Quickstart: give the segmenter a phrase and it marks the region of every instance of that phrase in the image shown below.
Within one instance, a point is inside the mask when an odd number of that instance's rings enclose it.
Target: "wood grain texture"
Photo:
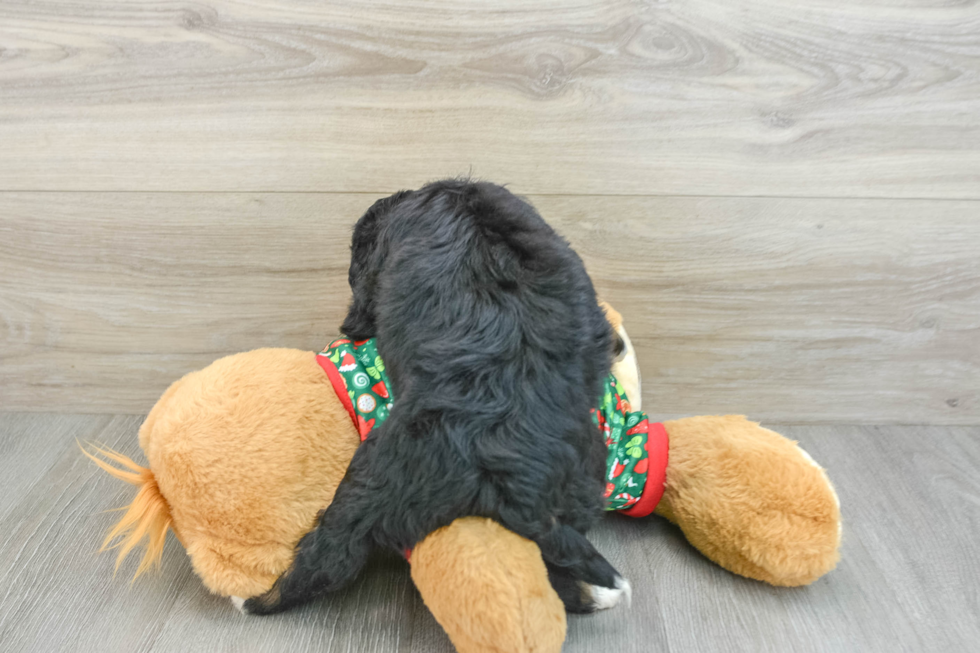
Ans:
[[[581,252],[601,294],[620,309],[640,355],[646,409],[656,417],[737,412],[768,420],[822,423],[978,423],[980,413],[980,202],[737,198],[550,197],[530,197],[544,215]],[[334,335],[346,309],[349,226],[375,198],[368,194],[0,193],[0,396],[5,409],[145,413],[170,382],[220,356],[261,346],[321,347]]]
[[[686,543],[679,531],[659,518],[636,520],[610,515],[589,537],[634,584],[633,606],[587,617],[571,617],[565,649],[566,653],[677,651],[842,653],[969,651],[980,637],[980,546],[980,427],[883,427],[795,426],[776,429],[797,440],[828,470],[841,499],[845,530],[840,564],[834,572],[806,588],[779,589],[732,575],[706,561]],[[131,488],[105,475],[77,452],[72,436],[96,439],[136,456],[138,417],[0,414],[0,447],[22,447],[20,459],[0,455],[0,640],[4,651],[68,650],[80,652],[327,651],[451,653],[451,645],[417,596],[404,563],[391,555],[379,555],[351,587],[309,606],[270,618],[246,618],[202,588],[175,539],[167,542],[161,574],[128,584],[136,563],[130,559],[113,580],[111,555],[93,553],[115,515],[102,513],[131,499]]]
[[[258,619],[246,617],[232,607],[228,600],[208,594],[200,584],[192,591],[182,593],[168,614],[160,616],[161,628],[151,650],[196,653],[210,653],[216,651],[259,653],[270,651],[406,651],[413,636],[414,613],[419,605],[424,611],[424,605],[413,585],[405,562],[391,554],[375,557],[365,572],[348,588],[285,614]],[[429,614],[428,627],[438,633],[439,626]],[[453,650],[445,634],[447,653]],[[138,589],[150,582],[140,582]]]
[[[42,0],[0,4],[0,190],[90,190],[391,191],[433,178],[472,171],[530,193],[659,194],[980,198],[980,15],[974,2],[781,0],[601,1],[584,3],[508,0],[487,9],[440,0],[413,0],[404,3],[204,0],[195,3]]]
[[[123,578],[113,579],[113,556],[95,554],[112,516],[103,512],[129,502],[132,493],[85,459],[76,447],[75,438],[99,441],[132,454],[139,450],[134,438],[141,417],[76,416],[57,444],[29,435],[49,429],[66,430],[57,421],[4,415],[0,422],[0,440],[17,442],[49,469],[30,484],[30,491],[21,498],[3,496],[0,505],[9,501],[0,524],[3,534],[0,556],[0,640],[8,651],[125,651],[148,650],[162,624],[159,615],[167,613],[183,587],[194,578],[184,552],[169,542],[162,561],[168,572],[148,594],[129,591]],[[3,489],[25,472],[5,457],[2,462]]]

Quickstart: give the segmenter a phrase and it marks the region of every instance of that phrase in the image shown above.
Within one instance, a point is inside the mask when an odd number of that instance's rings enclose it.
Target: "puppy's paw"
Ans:
[[[247,613],[244,608],[245,599],[237,596],[230,596],[231,603],[232,603],[236,610],[244,614],[248,614]]]
[[[570,569],[547,564],[550,582],[569,613],[587,614],[621,605],[630,606],[632,591],[631,584],[617,572],[601,557],[596,558],[603,563],[599,573],[591,573],[589,581],[579,579]]]
[[[583,590],[583,596],[588,612],[609,609],[621,604],[625,607],[629,608],[631,604],[632,589],[629,581],[620,576],[616,576],[614,587],[606,587],[598,585],[584,585]]]
[[[263,594],[254,596],[243,601],[240,608],[243,613],[249,615],[269,615],[284,611],[293,604],[286,604],[281,601],[279,590],[276,584],[270,590]]]

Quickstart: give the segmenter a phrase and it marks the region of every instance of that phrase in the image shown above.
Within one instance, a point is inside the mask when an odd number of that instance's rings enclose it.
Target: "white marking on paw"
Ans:
[[[230,596],[230,599],[234,607],[239,611],[245,614],[243,606],[245,601],[246,600],[242,598],[237,596]]]
[[[591,591],[595,609],[600,610],[612,608],[621,603],[628,608],[631,604],[631,584],[624,578],[617,576],[614,589],[595,585],[591,586]]]

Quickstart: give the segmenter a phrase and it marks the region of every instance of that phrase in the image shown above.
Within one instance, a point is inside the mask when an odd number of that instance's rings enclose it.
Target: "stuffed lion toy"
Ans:
[[[286,349],[261,349],[226,357],[173,383],[154,406],[139,431],[139,442],[148,463],[145,467],[116,452],[98,448],[86,454],[107,472],[138,487],[135,498],[107,536],[103,547],[118,546],[117,566],[141,542],[145,548],[136,577],[160,563],[167,531],[172,531],[189,555],[194,571],[211,592],[240,600],[265,592],[290,564],[295,546],[330,502],[362,437],[369,437],[370,425],[360,409],[371,408],[370,420],[390,402],[380,357],[363,357],[372,401],[362,400],[337,371],[353,371],[359,349],[342,339],[349,348],[318,353]],[[609,504],[636,518],[655,513],[677,524],[690,542],[708,558],[731,572],[779,586],[807,585],[835,567],[841,531],[839,503],[825,472],[795,443],[740,416],[702,416],[654,424],[640,412],[640,380],[635,354],[618,313],[606,305],[607,315],[626,345],[596,410],[596,424],[610,449],[606,494]],[[538,547],[489,519],[468,517],[432,532],[410,552],[411,575],[425,602],[461,653],[560,651],[566,632],[565,608],[552,587]]]

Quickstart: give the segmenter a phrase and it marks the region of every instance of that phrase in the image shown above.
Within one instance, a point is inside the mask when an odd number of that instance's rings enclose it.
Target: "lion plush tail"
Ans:
[[[136,486],[139,490],[129,507],[118,509],[127,511],[110,531],[103,542],[100,552],[112,548],[120,548],[115,565],[116,571],[129,553],[146,537],[145,552],[134,576],[134,580],[155,566],[160,566],[166,535],[172,524],[169,506],[161,493],[152,471],[135,463],[129,458],[115,451],[90,445],[95,452],[127,469],[121,469],[94,455],[79,444],[83,453],[97,465],[112,476]]]

